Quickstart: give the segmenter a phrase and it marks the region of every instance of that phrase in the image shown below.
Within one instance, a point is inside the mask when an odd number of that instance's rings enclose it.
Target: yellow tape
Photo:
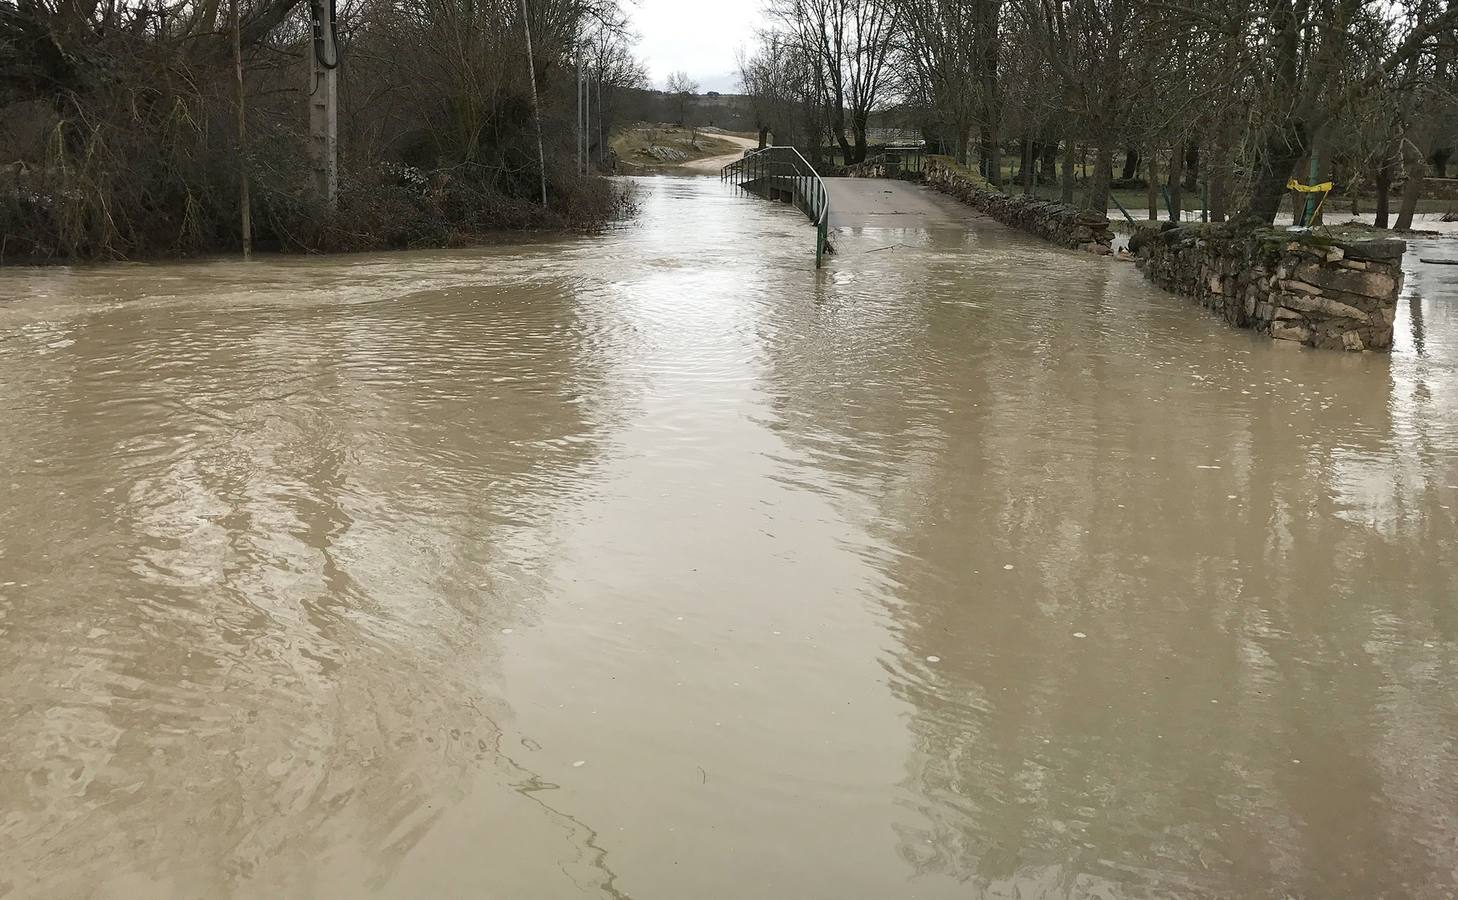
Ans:
[[[1299,183],[1294,179],[1289,179],[1287,189],[1303,193],[1323,193],[1330,192],[1334,186],[1334,182],[1325,182],[1320,184],[1308,186]]]

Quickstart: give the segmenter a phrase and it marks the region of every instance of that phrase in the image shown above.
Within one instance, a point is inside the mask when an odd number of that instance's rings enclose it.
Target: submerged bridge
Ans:
[[[830,197],[823,179],[794,147],[770,146],[749,153],[721,169],[721,179],[770,200],[792,203],[808,217],[816,229],[816,266],[821,266],[826,251],[830,216]]]
[[[935,191],[913,183],[888,178],[850,177],[823,179],[794,147],[770,146],[750,153],[721,169],[721,179],[769,200],[790,203],[802,211],[816,229],[816,264],[819,268],[827,252],[829,231],[833,228],[891,228],[914,229],[967,225],[974,220],[986,218],[973,209]]]

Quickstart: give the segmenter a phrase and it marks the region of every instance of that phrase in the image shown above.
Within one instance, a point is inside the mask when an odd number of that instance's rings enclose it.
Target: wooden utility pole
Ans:
[[[311,72],[312,84],[310,103],[311,152],[313,160],[317,192],[331,208],[336,204],[338,185],[337,165],[338,147],[337,133],[338,117],[338,49],[336,44],[334,5],[330,0],[311,0],[314,34]]]
[[[237,152],[240,182],[239,197],[243,256],[245,261],[251,259],[252,244],[250,185],[243,152],[246,132],[245,87],[241,47],[240,0],[232,0],[231,12],[233,49],[235,66],[237,101]]]
[[[529,17],[526,0],[520,0],[528,65],[528,78],[530,86],[536,133],[541,184],[541,199],[544,210],[548,206],[547,183],[539,103],[535,77],[535,70]]]

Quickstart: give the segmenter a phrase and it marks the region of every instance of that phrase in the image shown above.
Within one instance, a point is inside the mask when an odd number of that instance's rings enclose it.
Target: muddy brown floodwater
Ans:
[[[0,897],[35,897],[956,898],[983,897],[1448,896],[1458,883],[1458,270],[1412,266],[1391,357],[1297,351],[1230,328],[1144,283],[1132,266],[1055,249],[981,221],[846,232],[827,271],[812,270],[809,229],[792,209],[735,195],[713,178],[646,181],[642,220],[607,236],[476,251],[0,272]]]

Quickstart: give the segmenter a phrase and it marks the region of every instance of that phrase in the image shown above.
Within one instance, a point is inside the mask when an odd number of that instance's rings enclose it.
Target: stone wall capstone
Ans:
[[[1040,200],[1027,196],[1005,193],[991,186],[979,177],[944,159],[932,158],[927,161],[926,183],[938,190],[956,198],[1002,223],[1042,238],[1057,245],[1103,255],[1111,253],[1113,234],[1107,215],[1083,210],[1058,202]]]
[[[1391,349],[1397,301],[1403,278],[1401,262],[1406,243],[1367,232],[1343,232],[1327,235],[1224,223],[1183,225],[1156,232],[1142,230],[1130,244],[1146,277],[1165,289],[1192,297],[1234,326],[1258,330],[1278,339],[1320,348],[1387,351]]]

